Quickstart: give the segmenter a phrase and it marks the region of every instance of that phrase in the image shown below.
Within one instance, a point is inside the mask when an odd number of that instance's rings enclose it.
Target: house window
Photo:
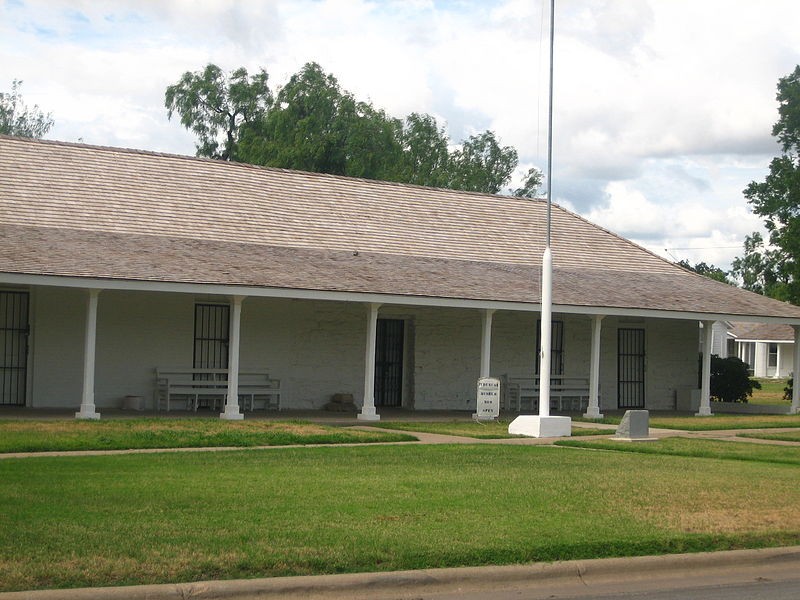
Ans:
[[[770,343],[768,349],[768,368],[776,368],[778,359],[778,347],[777,343]]]
[[[194,333],[194,345],[193,368],[199,368],[224,369],[228,367],[229,328],[230,320],[230,309],[229,305],[209,304],[195,304]]]
[[[563,353],[564,343],[564,325],[563,321],[557,321],[553,320],[551,327],[551,362],[550,375],[563,375],[564,369]],[[536,342],[537,356],[541,345],[541,320],[537,321],[537,337]],[[535,369],[536,376],[540,374],[540,361],[537,359]]]

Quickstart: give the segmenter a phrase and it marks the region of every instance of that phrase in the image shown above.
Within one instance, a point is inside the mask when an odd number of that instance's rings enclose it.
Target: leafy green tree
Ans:
[[[793,304],[800,304],[800,64],[793,72],[779,80],[777,98],[779,105],[779,118],[772,130],[780,145],[782,154],[771,161],[769,173],[763,182],[751,182],[744,191],[745,196],[753,207],[754,212],[765,218],[765,225],[769,233],[769,246],[775,249],[775,255],[767,256],[763,250],[759,252],[767,262],[767,267],[774,270],[781,285],[773,288],[766,281],[762,293],[782,295]],[[750,256],[752,262],[757,263],[757,259]],[[744,258],[748,258],[747,247]],[[776,264],[770,263],[774,259]]]
[[[308,63],[273,96],[269,90],[265,70],[249,79],[246,70],[240,69],[226,77],[216,65],[208,65],[203,72],[185,73],[178,83],[167,88],[166,103],[170,116],[178,111],[183,125],[198,135],[197,155],[269,166],[491,193],[498,193],[507,182],[518,164],[515,148],[500,146],[493,132],[489,131],[471,137],[452,150],[450,139],[431,115],[414,113],[402,120],[391,117],[368,102],[359,101],[316,63]],[[541,174],[532,169],[521,191],[525,195],[534,195],[541,181]]]
[[[208,64],[203,71],[185,72],[177,83],[166,88],[165,103],[170,119],[175,112],[179,115],[181,124],[198,136],[197,155],[225,160],[237,160],[239,133],[241,126],[262,118],[274,102],[268,86],[268,74],[263,69],[251,77],[243,67],[227,75],[216,65]]]
[[[509,179],[518,162],[517,151],[511,147],[501,147],[497,141],[493,132],[487,131],[481,134],[471,136],[451,155],[451,181],[449,187],[456,189],[494,194],[498,193]]]
[[[368,178],[384,178],[389,164],[388,157],[396,158],[398,148],[395,139],[396,125],[383,112],[375,110],[369,103],[359,102],[348,92],[342,90],[335,77],[324,72],[317,63],[308,63],[277,94],[273,108],[260,120],[243,126],[241,161],[262,165]]]
[[[521,187],[514,190],[512,193],[515,196],[527,198],[535,198],[539,196],[541,192],[541,188],[543,181],[543,173],[538,169],[532,166],[528,171]]]
[[[23,81],[16,79],[12,81],[11,93],[0,93],[0,134],[34,138],[42,138],[51,129],[54,124],[51,113],[44,114],[36,104],[32,108],[28,108],[23,101],[20,91]]]
[[[686,260],[680,260],[677,264],[689,270],[714,280],[724,283],[733,284],[728,277],[728,273],[716,266],[702,262],[697,263],[693,266]]]
[[[439,127],[435,118],[428,114],[411,113],[396,132],[401,151],[401,158],[388,178],[389,180],[435,187],[447,187],[450,182],[450,153],[448,147],[449,139],[444,129]]]
[[[776,249],[769,249],[765,247],[763,237],[759,232],[755,232],[746,238],[744,244],[744,255],[733,260],[731,274],[739,280],[743,288],[764,295],[785,301],[788,300],[790,275],[785,268],[787,264],[785,260],[783,251]]]

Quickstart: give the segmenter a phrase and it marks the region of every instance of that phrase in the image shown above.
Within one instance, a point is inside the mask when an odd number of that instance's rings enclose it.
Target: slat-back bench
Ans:
[[[184,402],[184,408],[196,411],[201,403],[207,403],[213,408],[222,407],[227,397],[228,369],[195,368],[191,369],[165,369],[157,368],[155,372],[156,384],[154,401],[156,410],[164,410],[169,411],[173,402]],[[239,400],[244,410],[255,410],[257,403],[262,402],[265,410],[271,409],[280,410],[281,389],[280,380],[271,378],[266,371],[257,370],[239,372],[238,392]]]
[[[585,410],[588,405],[589,395],[589,378],[569,377],[558,375],[560,376],[551,376],[550,395],[551,409],[560,411],[569,410]],[[506,388],[505,393],[505,410],[521,412],[525,404],[529,405],[531,411],[537,411],[540,392],[540,378],[513,378],[505,376],[503,382]]]

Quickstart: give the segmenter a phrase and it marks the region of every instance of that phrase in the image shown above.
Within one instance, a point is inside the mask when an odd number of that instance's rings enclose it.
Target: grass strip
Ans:
[[[745,433],[737,434],[737,437],[741,437],[758,439],[782,441],[792,442],[796,442],[800,443],[800,431],[792,431],[794,432],[764,433]]]
[[[382,421],[369,426],[393,430],[408,431],[475,438],[476,439],[503,439],[523,437],[518,435],[512,435],[508,433],[508,427],[511,421],[503,420],[480,422],[474,421]],[[572,427],[572,436],[605,435],[610,435],[615,432],[603,429]]]
[[[682,416],[676,417],[663,417],[651,415],[649,422],[650,427],[691,431],[730,430],[764,428],[793,428],[800,427],[800,415],[715,415],[708,417]],[[610,424],[619,424],[622,415],[605,417],[599,420],[591,420],[580,417],[572,419],[576,421]]]
[[[738,442],[671,437],[651,442],[630,442],[610,440],[567,440],[557,441],[555,445],[633,453],[719,459],[795,465],[800,465],[800,447],[775,446]]]
[[[797,469],[785,465],[702,461],[673,456],[565,451],[555,447],[411,445],[310,448],[293,448],[278,452],[257,451],[12,459],[0,462],[0,590],[157,583],[231,578],[448,567],[800,544],[800,489],[796,484]]]
[[[754,389],[752,395],[748,400],[750,404],[771,405],[787,405],[792,401],[784,399],[784,389],[788,383],[788,379],[761,378],[756,379],[761,385],[761,389]]]
[[[163,448],[276,446],[285,445],[363,443],[413,441],[414,437],[403,434],[360,431],[299,421],[246,420],[235,422],[209,418],[176,419],[172,418],[142,418],[138,419],[107,419],[96,421],[70,420],[0,420],[0,453],[21,452]]]

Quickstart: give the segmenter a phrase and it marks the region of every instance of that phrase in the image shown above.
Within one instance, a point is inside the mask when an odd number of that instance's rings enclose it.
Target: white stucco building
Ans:
[[[417,410],[474,409],[477,377],[534,378],[537,366],[540,264],[543,249],[546,205],[540,201],[347,178],[129,150],[0,136],[0,360],[0,404],[34,407],[76,407],[79,416],[94,417],[105,407],[119,407],[125,395],[154,399],[155,369],[228,368],[226,415],[237,418],[238,372],[258,368],[281,380],[281,408],[319,409],[336,393],[353,394],[363,419],[377,418],[385,405]],[[698,322],[736,321],[780,323],[800,328],[800,309],[693,274],[559,207],[553,207],[553,375],[587,379],[591,395],[589,413],[628,408],[672,409],[681,390],[698,387]],[[709,411],[706,376],[701,413]]]

